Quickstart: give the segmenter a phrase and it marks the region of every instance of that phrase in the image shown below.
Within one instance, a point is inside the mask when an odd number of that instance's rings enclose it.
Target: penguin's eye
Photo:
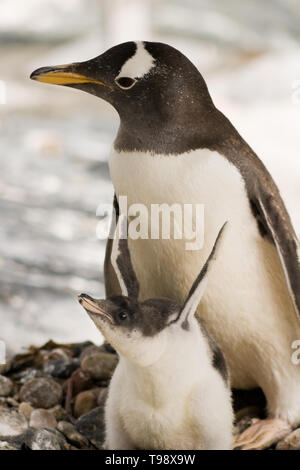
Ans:
[[[118,77],[120,78],[116,78],[115,81],[120,88],[125,89],[129,89],[133,87],[136,82],[136,80],[132,78],[128,77]]]
[[[119,318],[122,322],[123,321],[127,319],[127,313],[125,312],[120,312],[119,314]]]

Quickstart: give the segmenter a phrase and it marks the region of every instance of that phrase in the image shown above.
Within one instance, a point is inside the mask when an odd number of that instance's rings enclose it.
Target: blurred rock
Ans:
[[[72,352],[70,348],[64,347],[56,347],[54,348],[44,352],[44,362],[50,362],[60,360],[67,360],[72,357]]]
[[[50,411],[43,409],[35,409],[31,414],[29,423],[30,427],[35,428],[56,428],[57,424],[57,422],[54,416]]]
[[[69,442],[77,447],[81,448],[85,448],[89,447],[89,442],[83,435],[78,432],[75,426],[70,423],[65,421],[61,421],[58,425],[58,430],[66,437]]]
[[[76,343],[73,345],[72,346],[73,352],[75,357],[81,357],[81,355],[85,349],[86,350],[88,347],[93,346],[94,346],[92,342],[90,341],[85,341],[81,343]]]
[[[44,372],[45,372],[57,378],[68,378],[75,370],[79,368],[80,364],[79,360],[77,359],[72,359],[69,358],[65,359],[60,359],[49,361],[44,364]]]
[[[28,425],[26,418],[22,415],[13,410],[8,410],[5,408],[0,408],[0,437],[10,437],[19,435],[23,433],[27,429]]]
[[[68,419],[68,415],[65,409],[60,405],[57,405],[52,408],[48,409],[48,411],[52,413],[57,422]]]
[[[74,416],[77,418],[87,413],[97,406],[97,398],[93,392],[89,390],[81,392],[76,396],[75,400],[74,409]]]
[[[3,450],[19,450],[19,447],[15,445],[11,444],[8,442],[4,441],[0,441],[0,451]]]
[[[71,384],[72,393],[72,397],[73,396],[84,390],[85,390],[91,387],[93,382],[91,376],[91,374],[87,371],[80,368],[73,372],[71,378],[70,378],[63,384],[64,391],[67,391],[68,385],[69,384]]]
[[[34,409],[30,404],[26,402],[21,402],[19,406],[19,413],[25,416],[25,417],[29,422],[30,418],[30,417]]]
[[[80,355],[79,359],[82,365],[83,360],[87,357],[92,355],[96,353],[100,353],[105,351],[104,350],[103,346],[101,346],[91,345],[85,348],[84,348]]]
[[[8,378],[2,375],[0,375],[0,397],[4,397],[9,396],[13,389],[13,382]]]
[[[53,429],[36,429],[30,428],[26,434],[26,438],[25,443],[28,448],[32,450],[68,450],[68,445],[63,435],[59,432]]]
[[[107,353],[98,352],[88,356],[82,361],[82,369],[89,372],[94,379],[104,380],[111,378],[111,377],[118,362],[117,356]]]
[[[29,368],[29,369],[22,370],[15,378],[17,378],[20,383],[24,384],[27,382],[32,380],[32,379],[45,377],[48,375],[44,373],[44,372],[40,370],[34,369]]]
[[[87,413],[79,418],[76,424],[76,429],[88,439],[93,445],[99,449],[102,449],[103,447],[105,436],[104,413],[104,408],[100,406]]]
[[[13,397],[7,397],[6,399],[6,403],[10,406],[16,408],[18,408],[18,404],[19,404],[17,400]]]
[[[27,402],[36,408],[50,408],[60,403],[62,399],[62,389],[60,385],[52,379],[44,378],[40,378],[36,379],[33,379],[25,383],[22,387],[20,391],[20,397],[22,400]]]

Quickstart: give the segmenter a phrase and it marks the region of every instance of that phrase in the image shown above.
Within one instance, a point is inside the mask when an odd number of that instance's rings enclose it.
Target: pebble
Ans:
[[[104,413],[104,406],[98,406],[92,410],[88,413],[82,416],[77,420],[76,424],[76,428],[78,432],[86,437],[95,447],[99,449],[103,449],[103,447],[105,436]]]
[[[61,433],[56,430],[52,429],[36,429],[30,428],[27,433],[25,443],[28,448],[32,450],[68,450],[68,445],[65,438]]]
[[[31,412],[29,426],[35,428],[56,428],[57,424],[57,422],[54,416],[50,411],[43,409],[36,409]]]
[[[75,399],[74,410],[74,416],[77,418],[87,413],[97,406],[97,397],[93,391],[89,390],[85,391],[83,391],[78,394]]]
[[[240,434],[246,430],[252,423],[252,417],[248,416],[244,416],[244,417],[240,419],[238,423],[237,422],[234,428],[234,435],[236,435]]]
[[[235,419],[236,423],[234,427],[234,434],[236,435],[241,433],[245,430],[251,425],[253,417],[254,418],[260,417],[259,416],[260,409],[258,407],[254,406],[250,406],[242,408],[236,412]]]
[[[22,401],[26,401],[31,405],[36,408],[43,408],[47,409],[52,407],[58,404],[62,401],[62,387],[56,382],[52,379],[48,378],[37,378],[29,381],[25,383],[22,387],[20,391],[20,397]]]
[[[12,444],[8,442],[4,441],[0,441],[0,451],[5,450],[19,450],[19,447]]]
[[[19,413],[20,413],[25,416],[26,419],[29,420],[32,412],[33,412],[34,409],[29,403],[25,402],[21,402],[19,406]]]
[[[82,361],[82,369],[88,371],[94,379],[103,380],[111,378],[111,377],[118,362],[117,356],[109,353],[98,352],[88,356]]]
[[[87,341],[80,343],[76,343],[72,345],[72,347],[73,353],[75,357],[79,357],[83,352],[85,349],[91,346],[95,346],[94,345],[91,341]]]
[[[44,354],[44,360],[45,362],[49,361],[53,361],[61,359],[67,359],[71,357],[72,356],[72,352],[69,348],[65,348],[59,347],[61,348],[55,348],[49,351],[46,351]]]
[[[74,425],[70,423],[65,421],[61,421],[58,425],[58,429],[67,439],[70,443],[76,446],[81,448],[85,448],[89,447],[89,442],[83,435],[79,433]]]
[[[71,378],[70,378],[64,383],[63,387],[66,392],[68,385],[69,381],[73,382],[72,383],[72,389],[73,395],[75,395],[82,391],[87,389],[91,387],[93,383],[91,376],[89,372],[80,368],[78,369],[72,373]]]
[[[57,422],[68,419],[68,415],[65,409],[60,405],[53,406],[55,407],[49,409],[48,411],[52,413],[52,414],[55,418]]]
[[[8,378],[2,375],[0,375],[0,396],[3,397],[9,396],[13,389],[13,382]]]
[[[12,407],[18,408],[19,404],[19,402],[13,397],[7,397],[6,400],[7,404]]]
[[[37,369],[27,369],[23,371],[17,376],[17,379],[19,382],[24,384],[25,383],[35,378],[39,378],[46,377],[46,375],[44,372]]]
[[[28,424],[26,418],[21,414],[14,410],[10,410],[1,406],[0,411],[0,436],[2,437],[17,436],[21,434],[28,428]]]
[[[96,353],[100,352],[104,352],[103,344],[102,346],[91,345],[83,349],[83,350],[80,355],[79,359],[82,365],[83,360],[87,357]]]
[[[64,358],[62,359],[58,359],[53,361],[49,361],[44,364],[44,371],[54,377],[59,378],[68,378],[74,371],[80,367],[80,363],[78,359]]]
[[[300,428],[299,428],[295,430],[282,440],[277,443],[276,448],[278,450],[300,450]]]

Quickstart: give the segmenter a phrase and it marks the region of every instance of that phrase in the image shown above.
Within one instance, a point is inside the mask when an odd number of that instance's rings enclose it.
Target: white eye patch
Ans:
[[[115,79],[117,83],[123,78],[130,78],[134,80],[142,77],[148,73],[152,68],[155,64],[155,60],[149,52],[145,48],[143,42],[136,42],[137,47],[135,54],[126,61],[123,65],[118,75]],[[133,86],[135,82],[131,84]]]

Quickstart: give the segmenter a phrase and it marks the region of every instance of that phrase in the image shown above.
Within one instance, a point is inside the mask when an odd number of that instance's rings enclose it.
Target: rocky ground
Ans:
[[[104,436],[103,412],[109,380],[117,363],[117,356],[104,346],[95,346],[91,342],[60,345],[50,341],[40,348],[31,347],[25,354],[14,356],[8,364],[0,367],[0,450],[67,450],[86,449],[93,450],[102,448]]]
[[[104,408],[109,382],[119,358],[108,345],[96,346],[90,342],[67,344],[57,344],[50,341],[39,348],[31,347],[26,353],[14,356],[6,365],[0,366],[0,450],[102,450],[105,430],[104,423]],[[234,391],[234,402],[236,414],[235,436],[248,428],[254,419],[264,417],[264,399],[259,391],[248,393]],[[292,432],[288,431],[282,434],[278,442],[266,442],[265,448],[284,450],[300,450],[300,428]]]

